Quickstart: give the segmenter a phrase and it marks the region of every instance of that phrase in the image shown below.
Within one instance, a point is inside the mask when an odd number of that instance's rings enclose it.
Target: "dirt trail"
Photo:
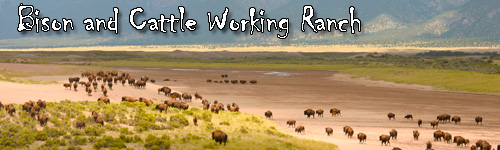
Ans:
[[[459,135],[469,139],[473,143],[480,139],[486,140],[495,146],[500,144],[500,118],[498,117],[500,104],[500,96],[436,91],[386,87],[368,86],[345,81],[331,80],[333,71],[262,70],[192,69],[146,68],[116,68],[130,73],[135,78],[145,75],[156,80],[157,84],[148,84],[146,89],[140,90],[129,86],[115,85],[113,89],[109,91],[109,97],[116,102],[120,101],[122,96],[146,97],[156,100],[171,99],[157,93],[157,89],[162,86],[168,86],[177,91],[186,92],[193,94],[197,92],[210,101],[218,100],[224,104],[235,102],[239,104],[241,112],[263,115],[265,111],[269,110],[273,111],[274,121],[290,134],[300,137],[334,143],[344,150],[354,150],[365,149],[376,150],[380,149],[386,150],[396,146],[406,150],[416,150],[425,149],[425,142],[432,141],[432,133],[436,130],[429,126],[429,122],[436,119],[437,115],[445,113],[462,116],[462,121],[458,126],[452,123],[440,124],[438,129],[449,132],[454,136]],[[26,85],[11,83],[1,82],[0,94],[2,103],[22,103],[28,100],[43,99],[49,101],[57,101],[65,99],[78,100],[95,100],[103,94],[99,90],[89,97],[80,86],[79,91],[65,90],[62,85]],[[237,84],[205,83],[206,79],[221,80],[220,74],[229,74],[229,80],[235,79],[258,80],[258,84]],[[388,133],[393,128],[399,131],[398,140],[391,140],[391,146],[381,146],[378,140],[379,135]],[[326,110],[323,118],[308,119],[302,114],[306,108]],[[289,128],[285,123],[290,119],[297,119],[297,125],[304,125],[306,130],[304,135],[296,135],[293,128]],[[433,142],[434,148],[442,150],[469,149],[442,142]],[[353,127],[355,134],[352,139],[347,138],[342,132],[342,127],[347,125]],[[359,144],[355,135],[360,132],[366,133],[368,137],[367,144]],[[342,117],[332,117],[329,113],[329,109],[334,107],[342,110]],[[476,125],[473,118],[477,115],[482,116],[484,120],[484,126]],[[412,131],[416,129],[420,130],[421,135],[418,141],[413,140]],[[34,77],[38,79],[49,78],[67,82],[67,77]],[[331,127],[335,130],[332,136],[326,136],[325,127]],[[390,112],[396,113],[396,120],[389,121],[386,115]],[[415,121],[420,118],[425,121],[420,129]],[[402,117],[407,114],[413,114],[414,120],[407,120]],[[192,106],[200,106],[200,100],[193,100]],[[167,78],[175,81],[162,81]]]

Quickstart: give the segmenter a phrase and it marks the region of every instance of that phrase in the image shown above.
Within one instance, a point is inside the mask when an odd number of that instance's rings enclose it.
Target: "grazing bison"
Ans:
[[[226,134],[220,130],[215,130],[217,131],[212,132],[212,139],[216,141],[216,143],[219,142],[217,143],[222,144],[223,141],[225,146],[226,145],[227,139],[228,138],[227,134]]]
[[[463,146],[461,145],[466,146],[469,142],[469,140],[464,138],[460,136],[461,137],[457,137],[456,140],[457,147],[458,146]]]
[[[187,93],[183,93],[182,96],[183,100],[185,101],[189,101],[189,103],[192,99],[192,96],[191,95]]]
[[[71,77],[67,80],[71,83],[75,82],[79,82],[80,80],[80,78],[78,77]]]
[[[108,86],[110,90],[114,90],[112,89],[113,85],[111,82],[110,82],[109,81]]]
[[[35,108],[33,107],[32,107],[29,113],[32,118],[35,118],[37,112]]]
[[[427,150],[432,149],[432,144],[429,140],[426,144],[426,148]]]
[[[180,96],[182,95],[176,92],[174,92],[170,94],[170,97],[175,100],[178,98],[180,101],[182,97]]]
[[[296,126],[295,132],[297,132],[299,134],[304,134],[305,132],[305,127],[301,125],[297,127]]]
[[[9,115],[12,116],[13,116],[16,111],[16,110],[13,104],[8,104],[10,105],[6,105],[5,108]]]
[[[89,96],[92,96],[92,89],[89,87],[87,87],[87,90],[85,91],[87,91]]]
[[[196,116],[193,117],[193,122],[196,127],[197,125],[198,120]]]
[[[133,102],[138,101],[132,97],[127,96],[123,96],[125,97],[122,97],[122,101],[123,101]]]
[[[328,126],[325,130],[325,131],[327,134],[327,136],[331,136],[329,135],[333,133],[333,129],[329,127]]]
[[[381,141],[381,145],[384,145],[384,143],[387,147],[388,143],[390,146],[390,136],[385,134],[381,134],[383,135],[379,136],[379,141]]]
[[[318,109],[316,112],[319,118],[320,116],[323,117],[323,115],[324,111],[322,109]]]
[[[253,84],[257,84],[257,80],[250,80],[250,83]]]
[[[420,134],[418,130],[414,130],[413,133],[414,140],[418,140]]]
[[[101,101],[106,104],[109,104],[110,103],[110,99],[106,97],[100,97],[100,99],[99,97],[97,101],[99,101],[97,102]]]
[[[395,120],[395,114],[393,113],[388,113],[387,116],[389,119],[390,121],[391,119],[391,118]]]
[[[420,127],[422,123],[422,120],[420,118],[417,122],[418,126]]]
[[[211,79],[207,79],[206,82],[209,83],[213,81]]]
[[[72,84],[70,83],[64,83],[63,85],[65,88],[66,89],[72,90],[71,89]]]
[[[45,126],[47,124],[48,118],[48,117],[43,114],[39,114],[38,117],[38,121],[40,122],[40,126]]]
[[[443,115],[439,115],[436,117],[439,121],[443,122],[447,122],[446,121],[450,122],[451,118],[451,116],[447,114],[441,114]]]
[[[390,137],[394,140],[395,139],[397,139],[397,131],[394,129],[393,129],[388,133],[390,133]]]
[[[94,119],[95,122],[96,120],[99,116],[97,112],[96,111],[92,111],[92,115]]]
[[[141,97],[140,96],[139,101],[145,103],[147,107],[148,106],[149,107],[153,102],[151,100]]]
[[[331,110],[330,108],[330,114],[331,112],[332,116],[336,116],[339,115],[340,117],[341,113],[340,110],[336,108],[332,108]]]
[[[85,122],[82,120],[78,120],[76,124],[76,127],[80,129],[85,128]]]
[[[233,84],[237,84],[238,82],[238,80],[231,80],[232,85]]]
[[[76,81],[73,85],[74,91],[77,91],[78,85],[78,83]]]
[[[196,92],[195,93],[195,99],[199,99],[202,100],[203,99],[201,95]]]
[[[22,110],[27,111],[25,112],[29,112],[33,106],[33,104],[30,99],[30,102],[25,102],[23,106],[22,105]]]
[[[242,84],[244,84],[248,81],[244,80],[241,80],[239,82]]]
[[[151,83],[155,83],[157,81],[153,79],[150,80]]]
[[[272,119],[273,115],[271,111],[269,110],[265,112],[265,117],[271,119]]]
[[[440,130],[436,131],[435,131],[433,135],[434,135],[434,141],[441,141],[441,138],[445,137],[444,136],[444,132],[443,132]]]
[[[158,104],[155,109],[157,109],[161,112],[160,113],[163,111],[167,112],[167,107],[169,107],[165,104]]]
[[[99,116],[98,116],[96,120],[95,121],[95,122],[104,126],[104,122],[102,118]]]
[[[107,94],[108,92],[106,88],[103,88],[103,95],[106,96],[107,96]]]
[[[479,116],[477,116],[475,117],[475,121],[478,125],[480,122],[482,126],[482,124],[483,118]]]
[[[226,83],[226,84],[230,82],[230,81],[226,79],[225,81],[224,79],[224,83]]]
[[[312,115],[314,119],[315,111],[311,109],[307,109],[304,111],[304,115],[307,115],[307,118],[310,118],[311,114]]]
[[[437,129],[439,122],[440,121],[435,120],[430,123],[430,124],[434,129],[436,127]]]
[[[362,133],[358,133],[357,138],[359,139],[359,143],[366,143],[366,138],[367,138],[366,134]]]
[[[408,120],[411,120],[409,119],[413,120],[413,116],[411,114],[407,114],[404,118]]]
[[[443,138],[444,142],[449,143],[451,143],[452,135],[450,133],[446,132],[445,131]]]
[[[43,101],[39,99],[37,102],[37,105],[41,108],[46,108],[46,104],[47,105],[46,101]]]
[[[455,122],[455,124],[460,123],[461,119],[459,116],[454,116],[451,120]]]
[[[208,110],[210,108],[210,104],[208,103],[204,104],[203,105],[203,110]]]
[[[296,121],[297,120],[289,120],[286,122],[289,126],[290,128],[290,126],[295,127]]]

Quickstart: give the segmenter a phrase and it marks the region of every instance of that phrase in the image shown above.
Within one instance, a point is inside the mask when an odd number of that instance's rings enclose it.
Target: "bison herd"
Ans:
[[[226,79],[222,80],[217,80],[207,79],[206,82],[209,83],[224,83],[228,84],[229,83],[236,84],[240,83],[241,84],[245,84],[248,82],[245,80],[230,80]],[[257,84],[257,80],[250,80],[249,83],[252,84]],[[228,78],[228,75],[227,74],[223,74],[222,73],[221,78]]]

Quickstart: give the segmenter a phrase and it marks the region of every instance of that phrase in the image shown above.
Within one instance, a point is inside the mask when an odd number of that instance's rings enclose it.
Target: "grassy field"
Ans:
[[[316,65],[294,64],[257,64],[235,63],[199,63],[181,62],[183,63],[175,62],[171,62],[149,61],[110,61],[106,62],[97,62],[96,64],[105,66],[110,67],[122,66],[135,67],[165,67],[188,68],[221,68],[254,69],[298,69],[321,70],[337,70],[341,69],[350,68],[354,66],[352,65],[345,64],[339,65]]]
[[[355,78],[360,77],[367,77],[373,80],[381,80],[399,83],[412,84],[430,85],[439,89],[454,91],[472,92],[481,93],[500,94],[500,74],[491,74],[468,71],[443,70],[431,69],[420,69],[398,68],[348,68],[340,71],[340,72],[350,74]]]
[[[24,84],[48,84],[59,83],[56,81],[41,81],[26,79],[22,77],[43,76],[65,75],[69,75],[78,74],[85,71],[91,71],[95,72],[101,70],[115,70],[106,67],[100,66],[71,66],[65,68],[61,67],[56,69],[49,72],[38,71],[34,71],[30,70],[30,72],[18,71],[10,69],[0,69],[0,81],[9,82],[19,83]]]
[[[222,111],[218,114],[203,110],[198,107],[191,107],[187,110],[181,110],[174,108],[169,108],[167,112],[161,113],[154,109],[155,105],[148,107],[143,102],[127,102],[106,104],[102,103],[82,101],[78,102],[72,102],[67,99],[57,103],[49,102],[46,109],[43,109],[39,112],[49,116],[49,124],[42,128],[36,119],[29,117],[28,113],[22,110],[22,105],[15,105],[16,113],[12,116],[8,115],[6,111],[0,111],[0,134],[0,149],[122,149],[250,149],[337,149],[336,145],[316,141],[301,139],[283,133],[277,124],[260,116],[242,113]],[[226,146],[217,144],[211,139],[211,132],[218,129],[228,134],[228,141]],[[103,126],[94,122],[91,111],[97,111],[105,122]],[[86,125],[85,129],[76,129],[77,120],[84,120]],[[192,121],[193,116],[198,116],[198,126],[194,125]]]

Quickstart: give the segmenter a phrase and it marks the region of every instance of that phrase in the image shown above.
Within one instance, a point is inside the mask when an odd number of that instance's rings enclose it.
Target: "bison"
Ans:
[[[148,106],[149,107],[153,102],[151,100],[141,97],[140,96],[139,101],[145,103],[147,107]]]
[[[353,129],[349,127],[346,131],[348,138],[352,138],[353,134],[354,134],[354,130]]]
[[[324,111],[322,109],[318,109],[316,112],[319,118],[320,116],[323,117],[323,115]]]
[[[461,119],[459,116],[455,116],[451,119],[454,123],[455,121],[455,124],[460,123]]]
[[[366,143],[366,138],[367,138],[366,134],[362,133],[358,133],[357,138],[359,139],[359,143]]]
[[[78,120],[76,124],[76,127],[80,129],[85,128],[85,122],[82,120]]]
[[[271,111],[269,110],[265,112],[265,117],[271,119],[272,119],[273,115]]]
[[[197,125],[198,119],[195,115],[193,118],[193,122],[196,127]]]
[[[307,109],[304,111],[304,115],[307,115],[307,118],[310,118],[311,114],[312,115],[314,119],[315,111],[311,109]]]
[[[72,84],[70,83],[64,83],[63,85],[65,88],[66,89],[72,90],[71,89]]]
[[[414,140],[418,140],[420,134],[418,130],[414,130],[413,133]]]
[[[475,119],[476,124],[477,124],[481,123],[482,126],[482,123],[483,118],[479,116],[476,116]]]
[[[441,141],[441,138],[445,137],[444,136],[444,132],[443,132],[440,130],[436,131],[435,131],[433,135],[434,135],[434,141]]]
[[[435,120],[430,123],[430,124],[434,129],[436,127],[437,129],[439,122],[440,121]]]
[[[331,136],[329,135],[333,133],[333,129],[329,127],[328,126],[325,130],[325,131],[327,134],[327,136]]]
[[[104,122],[102,118],[99,116],[98,116],[96,120],[95,121],[95,122],[104,126]]]
[[[39,114],[38,117],[38,121],[40,122],[40,126],[45,126],[46,125],[49,118],[43,114]]]
[[[286,122],[289,126],[290,128],[290,126],[295,127],[296,121],[297,120],[289,120]]]
[[[422,123],[422,120],[420,118],[417,122],[418,126],[420,127]]]
[[[387,116],[389,119],[389,120],[394,119],[395,121],[395,114],[393,113],[388,113]]]
[[[98,103],[100,101],[106,104],[109,104],[110,103],[110,99],[106,97],[101,97],[97,99]]]
[[[445,131],[443,138],[444,142],[451,143],[452,135],[450,133],[446,132]]]
[[[77,82],[81,81],[80,80],[80,78],[78,77],[69,77],[68,80],[70,83]]]
[[[295,132],[297,132],[299,134],[304,134],[305,132],[305,127],[301,125],[295,128]]]
[[[253,84],[257,84],[257,80],[250,80],[250,83]]]
[[[395,139],[397,139],[397,131],[394,129],[393,129],[388,133],[390,133],[390,137],[394,140]]]
[[[39,99],[37,102],[37,105],[41,108],[46,108],[46,104],[47,105],[46,101],[43,101]]]
[[[381,134],[383,135],[379,136],[379,141],[381,141],[381,145],[384,145],[384,143],[387,147],[388,143],[390,146],[390,136],[385,134]]]
[[[9,115],[12,116],[13,116],[16,111],[16,110],[13,104],[8,104],[10,105],[6,105],[5,108]]]
[[[123,96],[125,97],[122,97],[122,101],[123,101],[133,102],[138,101],[132,97],[127,96]]]
[[[169,107],[165,104],[158,104],[155,109],[157,109],[161,112],[160,113],[163,111],[167,112],[167,107]]]
[[[219,142],[217,143],[222,144],[223,141],[225,146],[228,138],[227,134],[226,134],[220,130],[215,130],[217,131],[212,132],[212,139],[216,141],[216,143]]]
[[[203,99],[201,95],[196,92],[195,95],[195,99],[199,99],[202,100]]]
[[[244,80],[241,80],[239,82],[242,84],[244,84],[248,81]]]
[[[331,110],[330,108],[330,113],[333,115],[331,116],[335,116],[339,115],[340,116],[341,115],[340,110],[336,108],[332,108]]]
[[[404,118],[408,120],[411,120],[409,119],[413,120],[413,116],[411,114],[407,114]]]

